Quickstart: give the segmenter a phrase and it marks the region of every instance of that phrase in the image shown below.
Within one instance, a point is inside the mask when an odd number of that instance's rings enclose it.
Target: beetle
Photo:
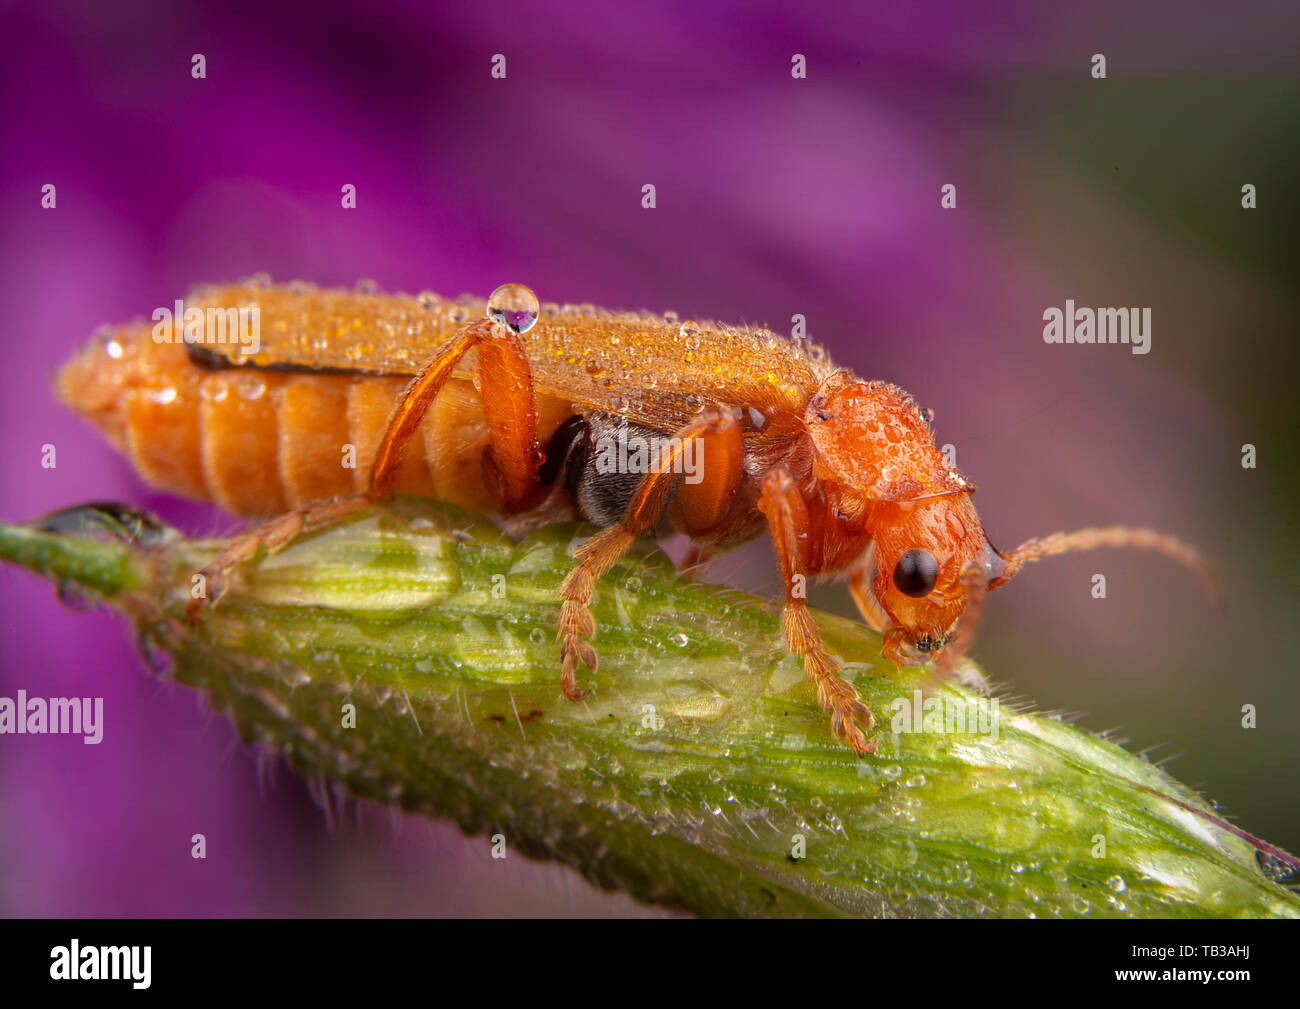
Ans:
[[[200,574],[214,605],[241,563],[396,492],[421,495],[500,515],[512,531],[577,517],[601,528],[574,550],[575,565],[558,590],[559,683],[567,698],[578,700],[577,665],[596,671],[595,625],[588,608],[598,579],[638,537],[671,528],[690,537],[690,566],[769,532],[784,590],[782,632],[831,717],[833,733],[860,754],[871,753],[873,718],[822,642],[804,599],[807,578],[843,574],[863,619],[883,634],[883,653],[898,665],[933,663],[949,674],[969,645],[984,596],[1039,558],[1107,545],[1163,553],[1213,581],[1198,551],[1168,534],[1127,527],[1088,529],[1028,541],[1005,555],[989,542],[972,502],[975,486],[936,449],[930,416],[901,388],[833,366],[823,352],[762,330],[577,306],[539,305],[531,289],[505,284],[485,299],[378,293],[368,284],[351,291],[257,278],[237,285],[198,288],[190,296],[183,339],[142,321],[102,330],[55,376],[56,392],[126,453],[145,480],[168,491],[215,501],[231,512],[270,520],[235,539]],[[239,309],[259,324],[255,341],[230,340],[211,320]]]

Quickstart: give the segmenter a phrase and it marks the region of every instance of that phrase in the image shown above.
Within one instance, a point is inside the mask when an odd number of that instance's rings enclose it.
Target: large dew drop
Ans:
[[[521,335],[528,332],[537,322],[540,312],[540,306],[537,298],[533,291],[527,287],[519,284],[505,284],[494,290],[487,301],[486,315],[492,321],[506,326],[515,333]]]

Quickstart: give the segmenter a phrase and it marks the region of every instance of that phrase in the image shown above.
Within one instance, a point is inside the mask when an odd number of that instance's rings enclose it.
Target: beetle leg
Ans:
[[[234,573],[242,563],[252,559],[263,546],[269,554],[278,552],[300,534],[315,530],[363,509],[373,502],[363,493],[309,502],[233,539],[212,561],[196,573],[202,580],[203,594],[190,599],[185,613],[191,622],[196,622],[206,599],[215,605],[226,591]]]
[[[515,511],[527,503],[538,485],[538,472],[543,456],[537,437],[537,410],[530,369],[522,340],[506,326],[484,319],[465,328],[407,387],[394,410],[375,456],[368,493],[373,500],[383,499],[393,492],[406,449],[439,391],[468,351],[475,348],[483,411],[491,439],[484,460],[484,475],[505,512]]]
[[[766,472],[758,507],[767,517],[786,597],[782,618],[784,636],[790,651],[803,655],[806,678],[816,685],[819,703],[824,710],[832,712],[831,720],[834,736],[847,742],[860,756],[871,753],[876,745],[862,733],[874,726],[874,718],[859,698],[856,689],[838,674],[838,664],[825,651],[803,595],[808,571],[807,544],[811,542],[811,524],[806,503],[789,471],[782,466]]]
[[[850,594],[866,623],[874,630],[883,634],[890,625],[890,619],[876,599],[870,583],[874,561],[874,542],[855,563],[850,573],[849,584]]]
[[[477,349],[483,411],[491,437],[483,459],[484,475],[505,512],[528,505],[538,484],[538,472],[543,456],[536,438],[537,413],[527,356],[519,337],[504,325],[486,319],[465,327],[409,384],[395,405],[375,455],[368,490],[358,494],[306,503],[234,539],[215,559],[199,571],[206,589],[203,597],[191,599],[186,611],[191,621],[196,620],[205,598],[216,605],[239,565],[253,558],[262,547],[272,554],[287,546],[294,538],[352,514],[393,494],[407,447],[441,388],[469,349]]]
[[[593,673],[597,667],[597,657],[594,649],[586,639],[595,633],[595,624],[588,607],[596,581],[631,545],[636,537],[653,528],[664,509],[678,473],[680,456],[689,450],[686,443],[726,432],[737,421],[729,411],[713,411],[703,415],[677,432],[660,455],[658,472],[647,474],[640,482],[620,522],[597,533],[573,552],[578,562],[557,590],[562,600],[558,629],[561,663],[561,689],[570,700],[580,700],[586,692],[577,688],[575,681],[576,662],[580,659]]]
[[[911,643],[907,631],[900,627],[891,626],[885,629],[882,650],[882,655],[899,668],[925,665],[930,659],[918,651]]]

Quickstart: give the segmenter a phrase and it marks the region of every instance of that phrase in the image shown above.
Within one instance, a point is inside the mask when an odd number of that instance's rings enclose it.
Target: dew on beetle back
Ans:
[[[518,284],[504,284],[493,291],[486,304],[486,315],[492,321],[506,326],[516,334],[523,335],[533,328],[537,321],[540,313],[540,305],[534,292],[526,286]]]

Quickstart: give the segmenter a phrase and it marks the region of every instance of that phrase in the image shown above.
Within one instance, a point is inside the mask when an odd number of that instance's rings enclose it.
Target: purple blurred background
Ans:
[[[1171,756],[1173,773],[1221,802],[1245,829],[1300,849],[1294,768],[1300,755],[1293,634],[1300,435],[1295,422],[1298,114],[1295,5],[1097,4],[1078,14],[1044,13],[1036,3],[904,5],[885,11],[769,3],[735,5],[475,4],[463,10],[375,0],[352,9],[340,4],[9,4],[3,12],[0,300],[7,316],[0,410],[0,520],[19,520],[92,498],[143,504],[193,535],[233,528],[213,510],[150,493],[100,437],[55,404],[46,378],[98,324],[148,314],[197,283],[268,271],[277,279],[484,294],[505,280],[530,284],[542,298],[787,327],[797,312],[840,364],[900,383],[937,412],[938,441],[954,443],[993,541],[1005,549],[1032,535],[1112,521],[1156,525],[1201,544],[1222,574],[1231,611],[1216,621],[1193,578],[1161,559],[1105,552],[1037,565],[991,601],[974,655],[1018,693]],[[107,615],[66,612],[33,576],[0,568],[0,694],[103,695],[107,732],[96,748],[67,737],[0,737],[0,913],[11,915],[654,914],[553,867],[490,859],[486,840],[351,802],[332,826],[286,768],[262,766],[194,696],[149,677],[121,626]],[[1151,306],[1154,350],[1043,344],[1042,312],[1069,297],[1081,304]],[[764,594],[778,589],[765,543],[720,562],[712,577]],[[823,586],[814,603],[851,614],[843,587]],[[208,835],[207,861],[189,858],[192,833]],[[1091,573],[1107,574],[1109,598],[1090,598]],[[1258,445],[1259,468],[1241,469],[1242,443]],[[940,186],[957,185],[957,209],[940,210]],[[1242,184],[1257,185],[1259,209],[1241,209]],[[340,209],[340,186],[357,186],[357,209]],[[40,468],[42,444],[57,445],[57,469]],[[43,184],[57,185],[57,210],[40,208]],[[790,77],[792,54],[807,56],[807,80]],[[1258,729],[1240,728],[1245,703],[1258,706]],[[1095,52],[1106,54],[1108,79],[1089,76]],[[507,56],[507,79],[491,79],[492,54]],[[207,79],[190,78],[192,54],[205,54]],[[643,184],[657,186],[657,209],[641,209]]]

